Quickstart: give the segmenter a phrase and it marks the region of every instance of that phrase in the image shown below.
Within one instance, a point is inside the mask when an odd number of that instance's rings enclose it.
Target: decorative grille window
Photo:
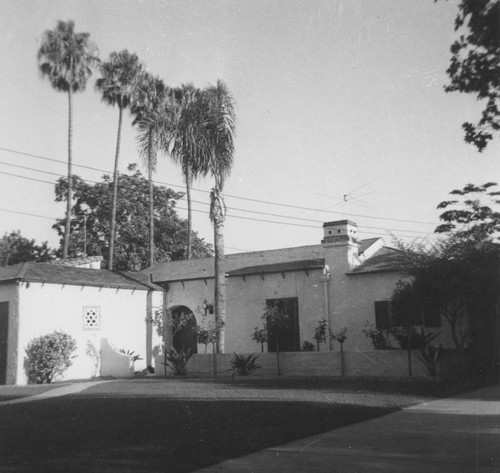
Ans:
[[[101,314],[100,307],[83,307],[83,330],[100,330]]]

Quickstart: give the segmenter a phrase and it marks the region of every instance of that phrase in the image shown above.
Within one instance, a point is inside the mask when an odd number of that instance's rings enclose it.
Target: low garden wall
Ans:
[[[358,351],[344,352],[344,376],[409,376],[408,356],[406,350],[373,350],[362,352]],[[341,352],[284,352],[279,355],[281,374],[285,376],[342,376]],[[188,376],[198,376],[202,377],[213,376],[213,355],[196,354],[192,356],[188,362],[187,371]],[[276,353],[257,353],[257,364],[262,367],[255,371],[251,376],[277,376],[277,358]],[[229,376],[233,375],[230,362],[235,354],[217,354],[217,376]],[[427,377],[424,366],[416,357],[417,351],[413,351],[411,359],[412,367],[412,375],[416,377]],[[162,356],[157,356],[155,360],[155,375],[161,377],[165,375]],[[167,367],[167,376],[173,376],[172,370]]]

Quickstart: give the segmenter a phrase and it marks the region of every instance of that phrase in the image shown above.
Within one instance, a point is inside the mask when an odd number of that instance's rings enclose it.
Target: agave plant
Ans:
[[[438,364],[443,354],[441,344],[434,344],[430,343],[439,335],[439,333],[431,332],[426,334],[423,328],[421,328],[421,335],[423,342],[423,346],[419,349],[419,353],[417,356],[418,360],[424,364],[427,374],[431,377],[437,377]]]
[[[231,368],[227,371],[233,371],[233,375],[248,376],[253,372],[262,367],[256,363],[258,356],[251,354],[247,356],[239,354],[234,354],[234,355],[230,362]]]
[[[171,368],[176,376],[183,376],[187,374],[187,364],[193,353],[192,353],[190,349],[185,350],[183,349],[178,352],[176,349],[172,347],[165,354],[165,365]]]

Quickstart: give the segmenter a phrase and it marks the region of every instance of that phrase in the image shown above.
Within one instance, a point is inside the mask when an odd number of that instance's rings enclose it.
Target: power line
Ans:
[[[281,203],[262,200],[229,194],[225,194],[224,196],[241,200],[294,209],[325,213],[329,214],[344,215],[344,212],[338,212],[326,210]],[[366,218],[377,220],[383,220],[404,223],[409,223],[431,225],[438,225],[438,223],[413,220],[391,218],[357,214],[350,214],[351,217]],[[66,164],[65,161],[55,159],[33,154],[10,149],[4,147],[0,147],[0,150],[16,154],[45,160],[58,163]],[[73,163],[73,166],[96,171],[112,174],[111,171],[80,164]],[[175,184],[153,180],[155,184],[184,189],[184,187]],[[205,193],[210,193],[210,191],[193,187],[192,190]]]
[[[320,220],[304,218],[266,212],[243,209],[231,207],[228,206],[227,209],[237,211],[280,218],[306,222],[311,222],[319,224],[323,224],[323,221]],[[398,232],[413,233],[419,235],[426,232],[414,230],[396,229],[365,226],[363,225],[360,227],[372,230],[384,230],[388,232]],[[65,177],[59,174],[18,165],[0,161],[0,164],[2,164],[27,170],[31,170],[60,177]],[[4,172],[0,171],[1,174],[53,185],[53,183],[48,181]],[[252,219],[249,217],[231,215],[234,217],[239,218],[244,218],[248,220],[271,222],[263,219]],[[193,203],[209,206],[209,203],[195,200],[192,200]],[[83,181],[97,184],[101,182],[88,179],[82,179]],[[273,223],[280,223],[292,225],[294,224],[282,222],[272,222]],[[316,228],[318,227],[309,225],[310,228]],[[306,225],[301,225],[295,224],[295,226],[308,226]],[[111,191],[106,193],[111,196]],[[119,186],[123,189],[125,186]],[[188,210],[179,207],[182,210]]]
[[[322,228],[318,226],[289,223],[283,222],[279,222],[271,220],[257,219],[248,217],[233,215],[228,214],[227,217],[230,218],[240,219],[265,223],[292,226],[298,227],[319,229]],[[17,211],[9,209],[0,208],[0,211],[5,212],[22,215],[46,219],[53,220],[51,221],[63,220],[63,218],[52,217],[44,216],[43,215]],[[395,234],[393,235],[402,238],[418,238],[416,237],[407,235]],[[201,210],[195,209],[191,209],[195,212],[202,213],[207,216],[209,212]],[[387,236],[387,233],[369,232],[370,234],[383,236]],[[188,209],[181,207],[177,207],[181,210],[186,210]]]

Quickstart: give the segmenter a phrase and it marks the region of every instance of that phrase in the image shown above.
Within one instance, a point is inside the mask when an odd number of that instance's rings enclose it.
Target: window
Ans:
[[[83,307],[83,330],[100,330],[101,318],[100,307]]]
[[[266,308],[276,307],[281,315],[285,315],[278,324],[273,324],[268,322],[268,351],[271,352],[282,351],[300,351],[300,339],[298,313],[298,298],[282,298],[278,299],[266,299]]]
[[[437,308],[422,304],[418,307],[405,304],[395,304],[387,300],[375,301],[376,328],[383,330],[393,327],[416,326],[437,327],[441,327],[439,310]]]

